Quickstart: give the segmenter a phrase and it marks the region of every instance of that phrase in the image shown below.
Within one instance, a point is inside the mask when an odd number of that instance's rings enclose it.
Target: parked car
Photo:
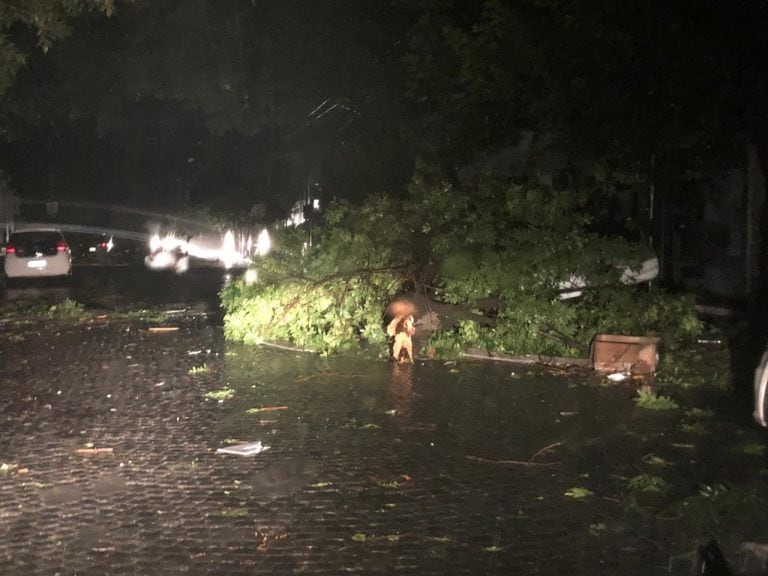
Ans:
[[[755,371],[754,390],[754,411],[753,415],[757,423],[764,427],[768,427],[768,350],[766,350],[759,365]]]
[[[35,228],[22,230],[12,233],[5,248],[4,269],[7,278],[27,278],[65,276],[71,274],[71,256],[70,249],[62,233],[54,228]]]

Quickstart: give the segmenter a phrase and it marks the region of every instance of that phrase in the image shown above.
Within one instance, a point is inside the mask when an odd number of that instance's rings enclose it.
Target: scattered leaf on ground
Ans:
[[[740,447],[739,451],[744,454],[754,456],[762,456],[766,450],[766,446],[762,444],[753,443],[747,444]]]
[[[653,392],[645,390],[639,390],[638,395],[634,400],[638,407],[653,410],[672,410],[678,408],[678,404],[672,398],[661,395],[658,395]]]
[[[443,537],[427,537],[426,540],[428,541],[442,543],[448,543],[452,542],[452,538],[445,536],[441,536]]]
[[[685,411],[685,416],[691,418],[709,418],[714,416],[714,411],[707,409],[695,408],[691,408]]]
[[[658,493],[665,492],[669,487],[669,485],[662,477],[645,474],[640,474],[630,479],[627,483],[629,490],[633,492]]]
[[[564,494],[565,496],[576,499],[583,499],[589,496],[593,495],[593,492],[585,488],[581,487],[572,487],[567,490]]]
[[[225,517],[245,517],[248,513],[246,508],[242,507],[231,507],[229,508],[225,508],[221,510],[221,515]]]
[[[700,422],[685,422],[681,424],[681,430],[686,433],[696,434],[700,435],[704,435],[708,433],[707,428]]]
[[[601,522],[601,523],[590,524],[589,529],[589,533],[594,536],[598,536],[605,532],[607,528],[606,524]]]
[[[211,391],[205,394],[206,398],[217,400],[224,400],[231,399],[234,395],[234,390],[230,388],[222,388],[222,389]]]
[[[642,461],[646,464],[656,466],[667,466],[673,464],[667,460],[652,453],[648,453],[642,457]]]

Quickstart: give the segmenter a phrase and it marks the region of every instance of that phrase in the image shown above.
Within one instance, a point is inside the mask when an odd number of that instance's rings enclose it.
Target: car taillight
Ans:
[[[57,252],[61,252],[68,251],[69,249],[68,245],[64,241],[60,241],[57,245]]]
[[[13,244],[9,244],[6,248],[6,254],[15,254],[16,252],[16,248]]]

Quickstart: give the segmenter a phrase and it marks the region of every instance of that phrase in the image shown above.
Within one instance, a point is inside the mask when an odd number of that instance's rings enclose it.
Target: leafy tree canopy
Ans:
[[[768,94],[766,60],[760,56],[768,51],[765,29],[768,19],[767,3],[748,0],[725,4],[716,0],[701,2],[645,3],[623,0],[607,4],[588,0],[532,0],[520,3],[489,0],[471,4],[457,0],[447,2],[426,0],[420,3],[421,13],[409,36],[408,66],[412,97],[419,104],[430,132],[444,154],[464,162],[480,150],[514,144],[521,129],[556,135],[560,147],[567,150],[582,169],[591,172],[597,167],[619,180],[650,173],[652,156],[679,174],[703,172],[716,159],[729,164],[728,152],[739,134],[754,138],[768,128],[768,115],[763,104]]]
[[[27,60],[27,41],[24,33],[34,34],[36,46],[46,54],[54,42],[67,36],[70,31],[68,20],[80,13],[87,10],[97,9],[109,15],[114,11],[114,0],[37,0],[33,1],[17,0],[4,0],[0,6],[0,97],[11,86],[19,70]]]
[[[43,58],[34,58],[0,106],[5,138],[20,145],[10,148],[13,173],[30,181],[29,188],[48,189],[51,181],[65,182],[67,174],[46,175],[29,168],[28,154],[16,161],[14,150],[35,150],[50,170],[82,164],[83,147],[93,156],[77,173],[81,181],[59,189],[87,190],[142,202],[148,197],[176,202],[188,196],[192,201],[229,204],[233,213],[248,211],[255,203],[266,203],[272,215],[283,214],[313,181],[348,197],[403,185],[412,167],[404,130],[398,36],[403,17],[384,3],[371,1],[312,3],[300,0],[284,3],[237,2],[224,4],[209,0],[121,3],[119,13],[108,21],[83,15],[77,23],[80,33],[57,45]]]

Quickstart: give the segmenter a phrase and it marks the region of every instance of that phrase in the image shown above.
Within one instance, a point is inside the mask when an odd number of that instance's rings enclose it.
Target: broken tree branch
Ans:
[[[553,462],[549,463],[512,460],[493,460],[471,455],[465,455],[466,459],[478,462],[490,464],[515,466],[530,467],[543,466],[541,467],[555,466],[559,464],[558,462]]]

